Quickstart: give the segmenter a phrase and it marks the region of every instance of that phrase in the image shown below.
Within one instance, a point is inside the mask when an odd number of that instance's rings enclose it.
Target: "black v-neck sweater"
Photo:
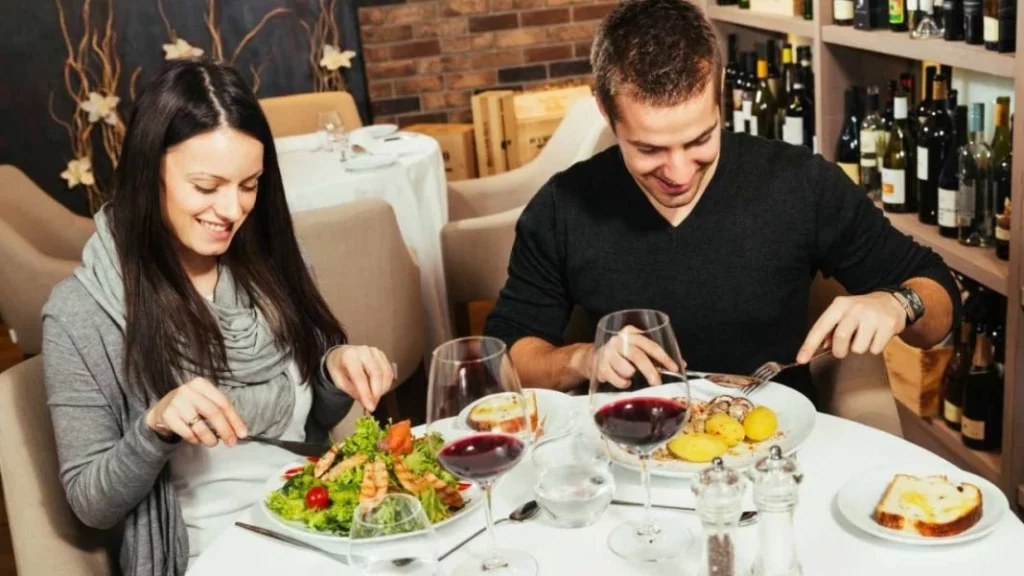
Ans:
[[[947,288],[959,318],[959,297],[953,278],[939,256],[893,228],[881,212],[839,168],[803,148],[723,130],[719,166],[691,214],[675,228],[657,212],[626,169],[617,146],[554,176],[531,201],[519,219],[509,266],[509,278],[484,329],[510,346],[523,337],[536,336],[556,345],[563,345],[563,333],[574,304],[584,308],[593,326],[605,314],[621,309],[652,308],[669,314],[683,356],[691,370],[747,374],[767,360],[792,361],[808,331],[809,287],[817,271],[837,279],[852,294],[864,294],[917,277],[929,277]],[[815,399],[807,367],[787,371],[779,379]]]

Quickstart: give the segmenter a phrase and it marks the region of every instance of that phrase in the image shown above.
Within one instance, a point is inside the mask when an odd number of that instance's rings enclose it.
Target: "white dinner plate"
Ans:
[[[565,435],[573,431],[577,421],[577,417],[581,410],[574,404],[572,397],[562,392],[547,389],[524,389],[524,393],[528,390],[536,392],[538,412],[538,422],[542,423],[542,433],[541,440]],[[486,399],[486,397],[471,404],[462,410],[456,418],[452,425],[455,430],[471,430],[468,424],[468,417],[471,410],[480,402]]]
[[[379,139],[391,135],[398,131],[398,126],[394,124],[378,124],[361,127],[353,130],[348,133],[351,140],[359,140],[364,138]]]
[[[805,396],[791,388],[770,381],[760,388],[749,400],[757,406],[766,406],[776,413],[779,428],[772,437],[761,442],[743,441],[722,456],[725,465],[740,470],[748,468],[769,454],[771,446],[779,445],[784,455],[791,455],[808,439],[814,427],[816,416],[814,405]],[[690,462],[674,458],[667,460],[651,459],[649,466],[652,475],[674,478],[690,479],[709,466],[707,462]],[[690,373],[691,396],[693,400],[706,402],[719,395],[742,396],[735,388],[721,386],[701,377],[694,378]],[[608,442],[611,459],[616,464],[636,471],[640,470],[638,459],[613,443]],[[678,394],[678,387],[664,386],[626,394],[654,394],[672,397]]]
[[[260,502],[263,511],[275,524],[286,532],[304,539],[318,541],[325,544],[343,544],[349,541],[349,537],[316,531],[309,528],[302,522],[284,520],[267,507],[266,496]],[[443,521],[434,524],[435,529],[442,527],[459,519],[470,515],[472,511],[480,507],[485,501],[483,491],[476,483],[470,483],[469,487],[461,491],[465,504],[462,508]],[[300,466],[305,466],[308,462],[300,461],[282,468],[264,484],[264,494],[268,496],[274,491],[278,490],[287,481],[283,474],[288,470]],[[380,541],[394,540],[409,536],[412,532],[378,538]]]
[[[836,499],[840,514],[855,527],[867,533],[886,540],[915,546],[937,546],[964,543],[987,536],[997,529],[1009,507],[1006,497],[999,489],[986,479],[959,469],[950,464],[931,466],[917,464],[913,465],[893,465],[866,470],[850,479],[838,492]],[[945,537],[927,537],[883,527],[874,521],[874,511],[894,476],[899,473],[920,476],[945,474],[952,483],[968,482],[978,487],[982,494],[982,519],[969,529],[957,535]]]
[[[390,166],[397,162],[397,157],[392,155],[386,155],[367,154],[351,157],[343,163],[343,167],[349,171],[358,172],[371,171]]]

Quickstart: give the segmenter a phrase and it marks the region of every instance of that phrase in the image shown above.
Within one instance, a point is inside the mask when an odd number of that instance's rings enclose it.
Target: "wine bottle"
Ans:
[[[963,4],[964,16],[964,39],[967,44],[976,45],[981,45],[984,43],[983,24],[983,17],[982,0],[964,0]]]
[[[921,223],[937,225],[938,195],[938,178],[945,161],[945,156],[952,138],[952,119],[945,109],[945,103],[947,96],[945,77],[940,74],[933,77],[931,83],[933,89],[929,100],[933,104],[920,130],[917,141],[917,181],[918,216]]]
[[[803,0],[802,15],[803,19],[808,21],[813,20],[814,16],[813,9],[813,3],[809,0]]]
[[[768,67],[766,59],[758,59],[757,64],[757,72],[758,82],[753,101],[753,112],[755,120],[752,125],[757,127],[750,133],[772,140],[777,139],[776,128],[778,113],[778,105],[768,83]]]
[[[999,0],[998,45],[997,50],[1001,53],[1011,53],[1015,52],[1016,38],[1016,0]]]
[[[750,9],[750,0],[738,0],[738,7],[741,9]]]
[[[973,326],[967,322],[963,322],[960,327],[959,336],[954,346],[953,353],[944,371],[941,388],[943,403],[942,415],[945,422],[950,428],[959,431],[961,427],[961,419],[965,380],[970,369],[973,355],[972,350]]]
[[[987,323],[979,322],[975,328],[975,339],[972,362],[964,386],[964,399],[961,418],[961,430],[963,443],[970,448],[978,450],[989,450],[999,445],[995,438],[1001,434],[999,427],[1002,415],[994,413],[1001,408],[1001,387],[993,362],[993,348]]]
[[[996,199],[997,213],[994,233],[996,244],[996,256],[1003,260],[1010,260],[1010,232],[1011,228],[1010,224],[1012,208],[1012,150],[1003,159],[995,168],[993,178]]]
[[[794,62],[794,55],[792,45],[787,43],[783,46],[782,53],[782,90],[784,97],[780,102],[789,102],[789,93],[793,90],[793,86],[795,82],[795,74],[797,70],[797,66]]]
[[[810,46],[798,46],[797,51],[797,58],[803,84],[804,127],[806,141],[814,154],[818,152],[815,123],[815,100],[814,75],[812,66]]]
[[[919,6],[915,25],[911,31],[911,37],[915,39],[930,39],[942,37],[943,32],[933,15],[934,9],[934,0],[919,0]],[[912,18],[912,22],[916,19]]]
[[[994,240],[991,185],[992,151],[984,141],[984,103],[972,103],[969,113],[969,144],[959,152],[960,189],[958,209],[959,243],[970,246],[991,246]]]
[[[915,112],[916,90],[916,84],[914,75],[910,73],[902,73],[899,77],[899,84],[907,98],[908,108],[908,126],[911,136],[916,138],[919,127],[919,123]]]
[[[994,51],[998,50],[999,40],[999,6],[1000,0],[983,0],[983,33],[984,45],[987,50]]]
[[[872,200],[876,201],[881,199],[881,175],[878,160],[879,153],[884,152],[884,138],[885,130],[883,121],[879,113],[879,96],[877,88],[873,86],[868,88],[864,119],[861,124],[859,140],[860,144],[860,178],[861,186]]]
[[[804,101],[804,89],[802,81],[802,74],[796,74],[794,82],[789,92],[790,100],[786,108],[782,132],[782,137],[784,141],[790,144],[810,147],[810,142],[805,136],[804,120],[805,116]]]
[[[967,106],[957,106],[950,97],[947,101],[947,109],[953,106],[954,122],[954,132],[955,138],[951,140],[940,175],[938,185],[938,222],[940,235],[951,238],[958,238],[959,234],[958,214],[959,196],[959,151],[967,145],[968,137]]]
[[[915,211],[917,207],[913,184],[915,177],[914,141],[909,128],[907,95],[899,91],[894,102],[894,125],[889,137],[883,158],[882,171],[882,187],[883,209],[889,212],[902,213]]]
[[[724,128],[729,131],[735,131],[734,122],[734,113],[736,109],[740,107],[741,100],[737,100],[736,84],[739,71],[739,64],[737,60],[738,38],[737,34],[729,34],[727,38],[727,49],[728,59],[725,71],[725,78],[723,96],[722,108],[724,119]]]
[[[997,165],[1010,150],[1011,146],[1011,141],[1009,125],[1009,110],[1010,98],[1006,96],[1002,96],[997,98],[995,106],[995,129],[991,145],[993,165]]]
[[[887,97],[885,110],[883,116],[883,120],[886,132],[885,137],[887,138],[889,132],[892,128],[894,120],[893,113],[893,104],[897,90],[897,81],[891,79],[886,81],[886,87]],[[880,155],[884,151],[884,147],[879,150]]]
[[[943,26],[944,34],[944,39],[948,41],[960,41],[964,40],[964,29],[963,0],[945,0],[943,4],[944,18]]]
[[[924,125],[936,105],[936,101],[933,98],[933,93],[935,82],[935,77],[938,71],[937,67],[933,66],[928,66],[925,70],[926,81],[924,97],[915,109],[914,115],[917,120],[917,125],[919,130]]]
[[[833,19],[835,24],[842,26],[852,26],[854,19],[854,4],[853,0],[833,0]]]
[[[782,86],[780,70],[778,65],[779,51],[776,40],[772,39],[767,39],[766,44],[767,78],[769,87],[776,102],[784,102],[784,95],[781,91]]]
[[[860,159],[858,105],[858,87],[849,85],[845,93],[845,106],[844,123],[836,147],[836,162],[855,184],[860,184]]]
[[[908,21],[908,9],[906,0],[889,0],[888,4],[889,8],[888,12],[889,18],[889,29],[894,32],[905,32],[909,30]]]

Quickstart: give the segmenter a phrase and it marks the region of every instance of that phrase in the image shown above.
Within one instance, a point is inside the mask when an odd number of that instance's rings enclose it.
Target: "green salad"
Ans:
[[[408,420],[383,428],[371,416],[364,416],[357,422],[355,432],[342,443],[333,447],[319,460],[287,471],[289,477],[282,487],[269,494],[265,502],[269,510],[284,520],[301,522],[311,530],[348,537],[356,507],[363,499],[379,506],[375,513],[378,518],[387,518],[389,503],[395,508],[393,501],[382,499],[387,492],[411,494],[419,499],[430,522],[437,523],[445,520],[464,505],[456,478],[442,468],[435,456],[444,439],[436,433],[413,439]],[[396,525],[396,533],[402,530]]]

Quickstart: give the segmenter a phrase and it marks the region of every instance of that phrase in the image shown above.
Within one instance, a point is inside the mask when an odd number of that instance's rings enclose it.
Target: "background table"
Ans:
[[[437,142],[431,138],[417,135],[420,150],[400,157],[396,164],[371,171],[353,172],[345,169],[338,152],[314,151],[319,142],[316,133],[277,139],[279,162],[290,210],[294,212],[317,209],[369,198],[383,199],[393,207],[403,239],[412,251],[420,269],[421,292],[429,326],[428,345],[430,350],[451,338],[451,332],[439,231],[448,219],[447,186],[442,155]]]
[[[895,544],[864,534],[841,519],[835,505],[835,494],[850,477],[863,470],[889,464],[949,465],[933,454],[899,438],[850,421],[818,413],[814,431],[796,456],[805,474],[794,522],[798,552],[805,574],[812,576],[905,576],[912,574],[947,576],[981,573],[999,575],[1020,574],[1021,548],[1024,543],[1024,525],[1008,511],[999,529],[989,536],[969,544],[939,547],[915,547]],[[694,536],[694,545],[679,559],[661,564],[631,564],[614,555],[605,544],[609,533],[620,521],[641,516],[642,509],[612,506],[595,525],[575,530],[552,527],[542,515],[524,524],[505,523],[497,528],[501,545],[528,550],[538,560],[541,575],[696,575],[699,552],[700,523],[695,514],[667,513],[687,524]],[[234,573],[250,576],[307,573],[358,576],[358,570],[232,526],[199,557],[189,575],[206,576]],[[506,516],[514,507],[533,498],[534,469],[525,461],[504,479],[495,492],[495,518]],[[695,500],[688,482],[655,478],[653,497],[656,503],[692,505]],[[441,549],[446,550],[484,524],[482,509],[438,531]],[[615,467],[618,498],[642,501],[638,474]],[[740,529],[737,546],[744,574],[758,547],[757,525]],[[483,535],[441,564],[447,574],[469,555],[480,555],[489,543]],[[248,521],[274,528],[258,506],[243,516]],[[748,487],[746,509],[753,507]]]

